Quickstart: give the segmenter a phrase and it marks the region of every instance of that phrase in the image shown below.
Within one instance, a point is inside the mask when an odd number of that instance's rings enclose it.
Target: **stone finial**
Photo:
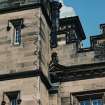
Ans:
[[[104,24],[100,24],[100,29],[101,29],[103,34],[105,34],[105,22]]]

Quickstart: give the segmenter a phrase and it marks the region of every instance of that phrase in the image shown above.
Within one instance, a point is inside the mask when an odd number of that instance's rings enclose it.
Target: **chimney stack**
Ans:
[[[100,29],[102,30],[102,34],[105,34],[105,24],[100,24]]]

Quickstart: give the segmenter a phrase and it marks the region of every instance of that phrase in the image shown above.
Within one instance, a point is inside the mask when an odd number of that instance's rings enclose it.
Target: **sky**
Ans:
[[[83,43],[84,47],[89,47],[90,45],[89,40],[89,36],[98,35],[101,33],[100,26],[100,24],[105,23],[105,0],[64,0],[65,4],[69,6],[73,7],[76,13],[79,17],[84,30],[85,34],[87,38],[87,40],[84,40]]]

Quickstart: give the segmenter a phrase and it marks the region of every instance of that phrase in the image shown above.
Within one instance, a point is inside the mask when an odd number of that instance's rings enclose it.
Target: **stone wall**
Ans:
[[[48,90],[42,82],[40,80],[40,89],[39,87],[40,91],[40,104],[38,105],[49,105],[49,95]]]
[[[77,44],[75,43],[69,43],[71,44],[67,44],[59,45],[57,48],[53,49],[53,52],[57,52],[59,61],[59,64],[67,66],[77,65],[86,64],[96,63],[100,62],[104,62],[105,60],[105,59],[101,59],[104,58],[104,55],[101,55],[104,54],[104,49],[103,46],[101,51],[101,47],[99,50],[98,48],[98,54],[101,54],[99,55],[98,56],[97,58],[96,53],[96,49],[94,48],[93,50],[87,49],[88,50],[87,52],[84,48],[83,50],[84,51],[78,52]]]
[[[96,91],[96,92],[100,91],[101,94],[103,91],[101,93],[101,90],[104,90],[105,92],[104,88],[105,90],[105,77],[101,78],[89,79],[84,80],[80,80],[67,82],[62,82],[59,90],[60,96],[63,104],[60,105],[69,105],[72,100],[71,101],[72,97],[75,99],[77,99],[77,97],[73,96],[71,96],[72,94],[77,93],[86,92],[88,95],[88,92]]]
[[[69,44],[60,45],[55,49],[53,49],[53,52],[57,52],[59,61],[59,65],[60,64],[67,66],[75,65],[84,64],[94,63],[94,52],[93,51],[85,52],[78,53],[77,50],[78,50],[76,44],[77,43],[73,43]]]
[[[36,9],[25,10],[3,14],[0,15],[0,60],[0,75],[3,74],[15,73],[20,72],[34,70],[39,69],[39,67],[41,67],[45,75],[48,76],[48,67],[51,60],[51,56],[50,41],[50,27],[49,27],[45,18],[40,8],[34,8]],[[2,101],[3,93],[4,92],[11,92],[19,90],[21,94],[20,98],[21,96],[22,101],[21,105],[49,105],[49,95],[48,90],[45,85],[41,80],[40,77],[29,77],[31,78],[26,77],[28,78],[18,79],[8,80],[4,81],[0,81],[0,102]],[[14,45],[13,41],[14,33],[14,28],[10,21],[9,23],[10,29],[11,30],[7,31],[8,21],[9,20],[18,19],[22,18],[24,23],[23,23],[25,27],[22,29],[21,30],[21,44],[19,45]],[[10,102],[7,96],[5,96],[5,100],[7,103],[8,105]]]
[[[61,100],[59,92],[58,94],[51,94],[49,100],[50,100],[50,104],[48,105],[61,105]]]
[[[40,22],[40,9],[35,9],[27,10],[15,12],[3,14],[0,15],[0,50],[0,74],[11,73],[15,72],[19,72],[31,70],[34,70],[39,67],[38,62],[38,51],[37,53],[38,45],[38,38]],[[23,18],[25,27],[22,29],[21,30],[21,44],[19,46],[15,46],[13,43],[13,38],[14,32],[13,34],[14,29],[11,23],[9,23],[9,24],[11,28],[8,32],[7,30],[8,20],[15,19],[20,19],[18,18]]]
[[[37,86],[38,82],[38,79],[33,77],[31,78],[17,79],[5,81],[0,81],[0,104],[3,100],[2,101],[3,97],[3,92],[7,92],[20,91],[20,95],[21,101],[22,99],[21,105],[30,105],[28,104],[33,105],[38,105],[38,100],[37,102],[38,98],[37,100],[38,92],[38,84]],[[4,98],[5,103],[6,101],[6,105],[7,105],[11,102],[10,101],[5,93]]]
[[[40,78],[41,77],[29,77],[31,78],[26,77],[28,78],[17,79],[4,81],[0,81],[0,102],[4,101],[3,100],[3,93],[13,92],[18,91],[20,91],[20,99],[22,100],[21,105],[41,105],[39,104],[44,105],[49,105],[49,96],[48,91],[44,84],[42,82]],[[10,104],[10,101],[7,95],[5,93],[4,95],[4,100],[6,103],[6,105]]]
[[[49,64],[51,60],[51,55],[50,40],[50,36],[51,30],[47,23],[45,18],[43,14],[42,13],[41,11],[40,24],[40,47],[39,45],[40,55],[39,62],[42,69],[45,75],[48,75],[48,70]]]
[[[98,90],[105,89],[105,82],[104,84],[105,80],[105,77],[101,78],[89,79],[84,80],[80,80],[67,82],[62,82],[61,87],[60,85],[60,90],[59,90],[61,94],[62,97],[68,96],[71,94],[69,93],[82,92],[89,91]]]
[[[55,100],[51,102],[54,103],[55,103],[54,105],[56,105],[56,103],[57,101],[55,101],[58,97],[60,100],[57,104],[58,105],[70,105],[72,103],[72,105],[80,105],[75,103],[79,101],[77,101],[77,97],[72,95],[71,97],[71,94],[78,93],[86,92],[88,95],[88,91],[90,92],[95,91],[97,91],[95,92],[100,91],[105,89],[105,77],[100,77],[102,78],[98,77],[100,78],[89,79],[79,80],[74,81],[62,82],[61,81],[59,90],[58,95],[57,97],[57,95],[53,95],[52,97],[52,101],[53,99]],[[89,64],[96,63],[105,62],[105,60],[101,60],[99,59],[101,57],[102,59],[102,55],[104,59],[104,56],[101,54],[104,54],[104,49],[102,46],[103,49],[98,49],[98,56],[99,58],[96,58],[97,57],[96,54],[95,48],[92,50],[87,50],[87,51],[83,49],[85,51],[78,52],[77,46],[76,43],[70,43],[72,44],[67,44],[59,45],[57,48],[53,49],[53,52],[57,52],[59,61],[59,65],[60,64],[64,66],[69,66],[85,64]],[[71,102],[73,100],[74,103]],[[99,47],[101,48],[100,45]],[[77,75],[76,73],[75,75]],[[53,104],[50,104],[52,105],[53,105]]]

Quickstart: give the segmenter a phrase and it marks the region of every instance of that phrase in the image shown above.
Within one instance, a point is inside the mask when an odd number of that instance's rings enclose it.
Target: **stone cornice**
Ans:
[[[88,64],[76,65],[67,67],[62,65],[56,64],[55,66],[55,64],[50,67],[50,71],[51,81],[54,82],[64,82],[77,80],[90,79],[94,78],[103,77],[105,76],[105,62],[101,62],[101,63]]]

